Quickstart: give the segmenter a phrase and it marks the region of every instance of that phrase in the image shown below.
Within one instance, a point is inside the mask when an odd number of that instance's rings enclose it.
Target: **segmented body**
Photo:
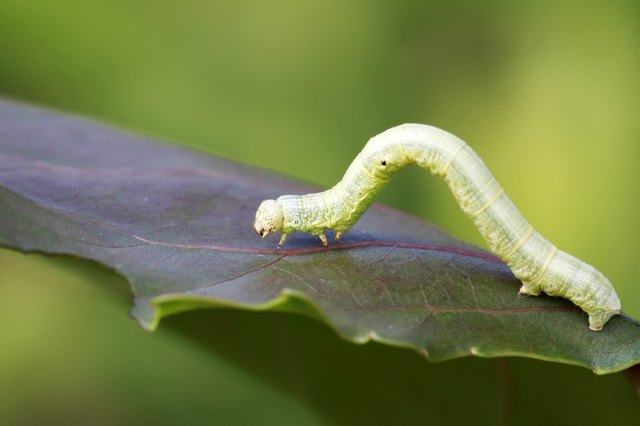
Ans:
[[[461,208],[472,220],[494,253],[506,262],[514,273],[523,283],[520,293],[536,295],[541,292],[569,299],[589,314],[590,329],[599,330],[614,315],[620,312],[620,302],[609,280],[593,267],[560,250],[534,230],[513,203],[477,154],[463,141],[451,134],[435,127],[417,124],[404,124],[390,129],[372,138],[352,163],[339,183],[325,192],[299,196],[287,195],[279,197],[275,202],[282,207],[283,216],[281,245],[293,231],[304,231],[318,236],[327,244],[324,232],[328,229],[337,230],[337,239],[359,219],[395,172],[412,164],[416,164],[444,178]]]

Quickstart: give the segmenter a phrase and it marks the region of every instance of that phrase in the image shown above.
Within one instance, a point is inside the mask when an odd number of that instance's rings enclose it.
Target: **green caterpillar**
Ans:
[[[261,203],[256,213],[254,228],[261,237],[282,230],[279,246],[284,244],[289,234],[295,231],[304,231],[319,237],[324,245],[329,245],[324,232],[329,229],[336,231],[335,240],[339,240],[358,220],[371,204],[376,195],[383,189],[395,172],[415,163],[435,175],[444,178],[461,208],[472,220],[494,254],[506,262],[517,278],[522,281],[521,294],[537,295],[543,292],[549,295],[567,298],[588,313],[590,330],[599,331],[611,317],[622,312],[618,296],[608,279],[592,266],[559,249],[534,230],[513,203],[477,154],[463,141],[451,134],[435,127],[418,124],[405,124],[390,129],[372,138],[348,168],[342,180],[332,188],[324,192],[304,195],[284,195],[275,200],[266,200]]]

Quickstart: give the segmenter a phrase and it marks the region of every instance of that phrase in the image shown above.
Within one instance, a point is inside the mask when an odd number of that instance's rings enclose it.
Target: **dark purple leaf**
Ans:
[[[505,264],[491,254],[449,236],[428,223],[398,211],[376,204],[341,241],[325,249],[315,237],[299,233],[290,237],[285,248],[277,249],[277,237],[261,240],[250,227],[259,201],[286,193],[304,193],[314,189],[277,174],[165,144],[117,130],[84,119],[9,102],[0,102],[0,244],[22,251],[72,255],[94,260],[113,268],[129,280],[136,298],[132,314],[146,328],[154,329],[162,316],[199,307],[226,306],[257,310],[270,309],[299,312],[326,321],[344,338],[360,343],[370,339],[413,349],[436,361],[469,355],[488,356],[519,355],[580,365],[601,373],[617,371],[640,362],[640,323],[623,315],[613,318],[601,333],[588,330],[586,314],[566,300],[544,296],[517,298],[519,284]]]

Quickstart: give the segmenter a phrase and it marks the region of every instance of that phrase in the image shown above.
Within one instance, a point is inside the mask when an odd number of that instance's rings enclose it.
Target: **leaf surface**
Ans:
[[[520,284],[503,262],[487,252],[456,239],[424,221],[381,205],[374,205],[342,240],[325,249],[316,238],[299,232],[290,237],[285,247],[277,248],[277,238],[259,239],[251,225],[259,201],[288,193],[299,194],[318,190],[281,175],[162,143],[76,117],[5,101],[0,103],[0,244],[22,251],[66,254],[94,260],[112,268],[130,280],[135,297],[132,315],[146,328],[154,329],[164,315],[204,307],[234,307],[256,310],[270,309],[302,313],[327,322],[344,338],[356,342],[376,341],[411,348],[436,361],[471,355],[486,357],[516,355],[580,365],[601,373],[618,371],[640,362],[640,322],[623,315],[613,318],[602,332],[590,332],[585,314],[567,300],[545,296],[522,298],[516,296]]]

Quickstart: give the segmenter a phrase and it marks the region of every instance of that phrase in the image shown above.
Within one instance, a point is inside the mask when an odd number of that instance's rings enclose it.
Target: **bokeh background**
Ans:
[[[640,291],[636,276],[640,207],[640,3],[634,0],[588,1],[427,0],[375,1],[238,0],[226,1],[3,0],[0,4],[0,95],[78,113],[244,162],[272,169],[326,187],[334,184],[369,137],[404,121],[434,124],[462,137],[478,152],[531,223],[559,247],[595,265],[613,281],[628,315],[640,318]],[[0,251],[0,419],[29,423],[50,419],[102,420],[107,424],[151,419],[164,421],[211,416],[231,422],[284,422],[282,412],[290,424],[320,422],[318,414],[286,393],[197,345],[188,345],[175,333],[146,334],[124,315],[128,294],[122,279],[89,264]],[[415,168],[399,174],[381,196],[381,201],[439,224],[453,234],[484,247],[482,239],[457,206],[444,183]],[[189,394],[163,391],[188,388],[208,397],[197,402]]]

